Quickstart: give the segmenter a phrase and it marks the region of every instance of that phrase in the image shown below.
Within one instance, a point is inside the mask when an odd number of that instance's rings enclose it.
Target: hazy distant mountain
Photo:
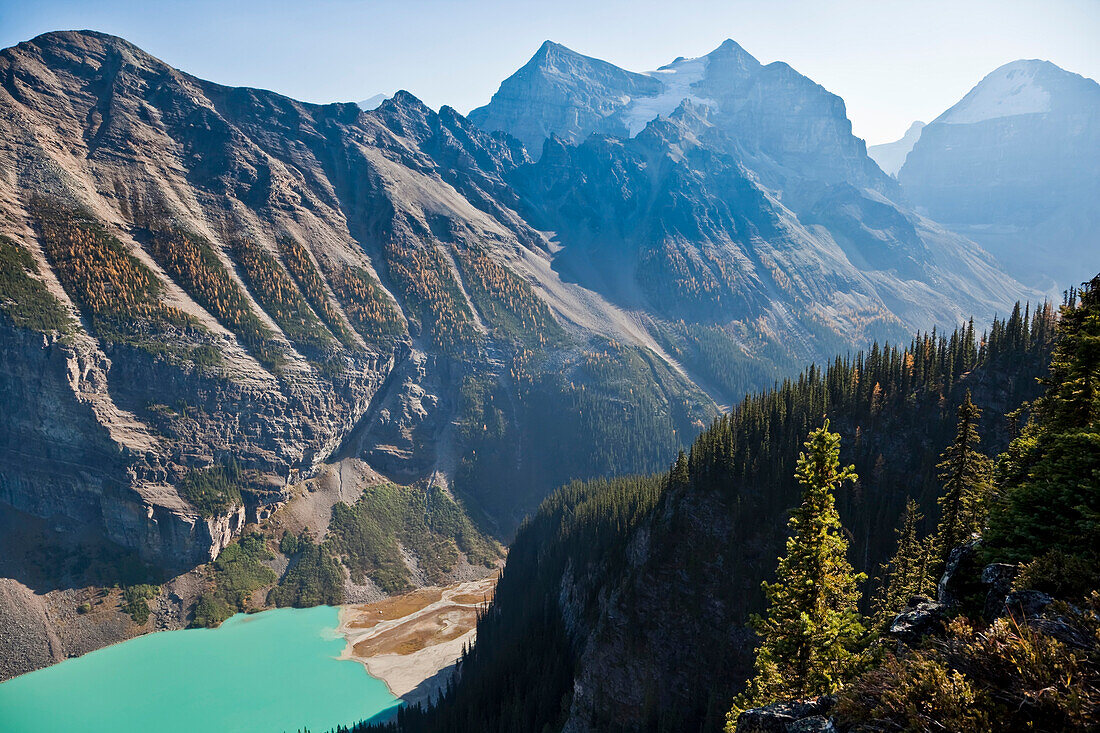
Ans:
[[[370,111],[375,109],[388,99],[393,97],[393,93],[379,93],[357,103],[359,107],[365,111]]]
[[[1047,61],[1021,60],[1004,65],[987,76],[967,95],[926,127],[897,176],[908,198],[932,218],[977,241],[1003,261],[1014,275],[1036,286],[1059,289],[1077,282],[1100,263],[1100,106],[1100,86],[1095,81],[1064,70]]]
[[[654,72],[635,74],[547,42],[523,68],[504,81],[488,105],[471,113],[472,122],[519,137],[542,152],[536,164],[518,169],[512,179],[527,206],[525,215],[540,228],[554,231],[562,247],[554,265],[563,273],[627,306],[657,309],[667,317],[707,313],[713,319],[751,312],[778,314],[778,307],[811,293],[833,327],[864,307],[874,323],[885,316],[878,304],[906,323],[951,320],[945,311],[932,315],[929,289],[950,288],[950,303],[993,292],[996,266],[974,245],[897,205],[898,185],[867,157],[863,141],[853,136],[842,100],[782,63],[762,65],[731,39],[709,54],[695,59],[680,58]],[[775,282],[768,273],[776,267],[792,279]]]
[[[520,139],[537,160],[544,141],[552,134],[575,144],[594,132],[623,137],[635,135],[653,118],[669,115],[687,98],[713,127],[726,134],[729,150],[752,160],[751,167],[787,196],[798,195],[792,178],[833,184],[843,182],[890,192],[896,187],[867,157],[864,142],[853,136],[842,100],[780,61],[764,66],[731,39],[700,58],[680,58],[655,71],[639,75],[547,41],[524,67],[504,81],[488,105],[471,111],[470,120],[487,130],[502,130]]]
[[[914,121],[902,138],[890,143],[868,146],[868,154],[879,166],[883,171],[892,176],[896,176],[903,165],[907,156],[919,138],[925,123],[920,121]]]
[[[546,40],[528,63],[503,82],[489,104],[471,111],[470,120],[487,131],[504,130],[521,141],[535,158],[540,155],[543,141],[553,133],[569,142],[578,142],[636,97],[654,97],[663,89],[660,82],[646,75],[626,71],[609,63],[581,55],[559,44]],[[612,132],[626,132],[621,126]]]

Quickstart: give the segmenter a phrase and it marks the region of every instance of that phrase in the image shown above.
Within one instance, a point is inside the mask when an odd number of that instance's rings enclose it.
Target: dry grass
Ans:
[[[465,607],[443,607],[416,617],[391,629],[355,644],[354,653],[356,657],[369,657],[384,654],[409,655],[431,645],[435,645],[458,638],[475,627],[477,619],[476,609]]]
[[[357,618],[347,624],[349,628],[358,629],[369,629],[384,621],[395,620],[412,614],[442,599],[444,593],[438,588],[423,588],[402,595],[391,597],[381,601],[357,607]]]
[[[487,605],[493,599],[493,593],[491,590],[483,594],[470,593],[460,594],[456,594],[449,599],[456,604],[462,604],[467,605],[471,604],[480,605]]]

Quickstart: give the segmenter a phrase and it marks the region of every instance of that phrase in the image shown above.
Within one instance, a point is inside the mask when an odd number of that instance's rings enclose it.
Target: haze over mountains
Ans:
[[[902,138],[890,143],[868,146],[868,154],[879,166],[884,172],[895,177],[904,164],[909,153],[920,137],[921,131],[925,126],[925,122],[915,121],[908,129]]]
[[[1096,81],[1068,72],[1046,61],[1020,60],[1005,65],[990,73],[960,101],[926,126],[897,176],[906,197],[924,214],[976,241],[1002,261],[1012,274],[1033,286],[1057,291],[1073,284],[1100,261],[1100,214],[1095,202],[1100,200],[1100,86]]]
[[[932,122],[895,180],[876,165],[852,130],[842,100],[782,62],[763,65],[730,39],[709,54],[639,75],[548,42],[468,119],[446,106],[435,113],[408,92],[359,104],[305,104],[264,90],[225,87],[176,70],[122,39],[95,32],[56,32],[0,52],[0,273],[0,394],[23,409],[0,416],[0,519],[49,521],[64,535],[101,537],[178,571],[215,557],[248,521],[262,521],[291,498],[299,481],[334,465],[380,475],[423,492],[440,486],[488,532],[504,540],[549,491],[574,478],[657,470],[726,406],[809,363],[923,330],[1004,314],[1016,300],[1039,297],[972,240],[938,223],[932,175],[936,139],[989,121],[963,108],[956,123]],[[226,476],[235,483],[216,503],[198,489]],[[982,93],[980,108],[1004,111]],[[1055,104],[1042,119],[1063,119]]]

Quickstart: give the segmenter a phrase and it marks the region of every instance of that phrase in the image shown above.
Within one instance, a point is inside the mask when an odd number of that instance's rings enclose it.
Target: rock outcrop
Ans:
[[[894,617],[887,630],[891,636],[907,644],[915,644],[928,635],[941,632],[946,628],[946,620],[945,607],[929,598],[921,596],[916,596],[909,600],[905,608]]]
[[[768,706],[748,710],[741,713],[736,722],[736,733],[835,733],[836,729],[829,714],[837,702],[835,696],[822,696],[814,699],[777,702]]]

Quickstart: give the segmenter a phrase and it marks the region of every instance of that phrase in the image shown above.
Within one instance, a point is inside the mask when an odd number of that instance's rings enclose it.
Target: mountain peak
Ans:
[[[723,56],[730,57],[746,57],[755,61],[757,60],[733,39],[727,38],[713,51],[707,57]]]
[[[44,50],[51,49],[80,49],[81,54],[91,51],[105,52],[108,48],[120,51],[124,51],[137,57],[148,59],[154,59],[151,55],[130,42],[120,37],[94,30],[58,30],[41,34],[14,47],[16,49],[32,47]]]
[[[563,59],[574,60],[592,60],[587,57],[563,45],[550,40],[545,40],[540,46],[531,58],[526,66],[542,67],[546,63],[552,64],[557,61]]]
[[[358,106],[365,111],[369,111],[375,109],[387,100],[393,97],[393,93],[380,92],[358,102]]]
[[[1002,65],[987,75],[961,100],[937,118],[935,122],[946,124],[967,124],[1020,115],[1051,112],[1060,97],[1090,94],[1099,97],[1100,86],[1094,81],[1063,69],[1049,61],[1037,59],[1020,59]]]
[[[472,111],[467,118],[486,131],[504,131],[519,139],[529,151],[535,154],[542,149],[544,141],[552,131],[571,143],[581,141],[604,120],[633,98],[656,96],[663,88],[662,82],[644,74],[627,71],[605,61],[586,56],[547,39],[524,66],[502,82],[489,104]]]
[[[375,108],[374,113],[382,118],[389,118],[422,121],[431,117],[435,113],[424,102],[406,90],[398,90],[393,96],[385,100]]]

